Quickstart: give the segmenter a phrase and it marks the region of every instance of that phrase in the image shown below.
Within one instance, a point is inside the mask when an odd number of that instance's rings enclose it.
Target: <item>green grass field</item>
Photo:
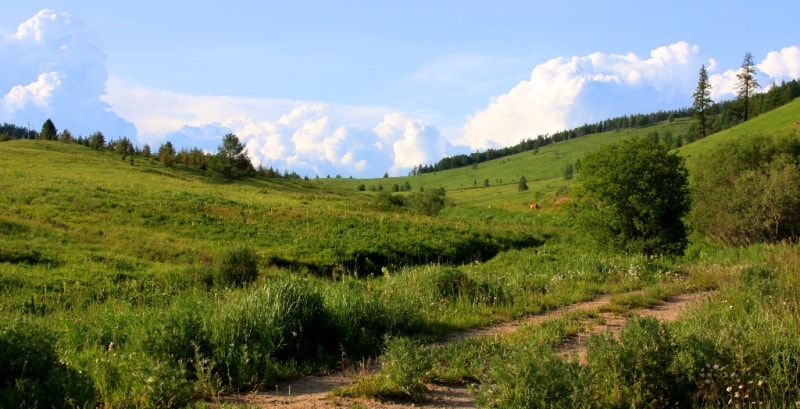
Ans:
[[[543,399],[539,391],[571,390],[572,398],[549,396],[553,407],[580,403],[601,407],[636,406],[674,398],[658,394],[677,386],[701,394],[679,402],[701,407],[724,405],[727,397],[722,375],[703,368],[726,368],[739,374],[741,382],[763,382],[751,394],[774,406],[791,406],[800,398],[797,294],[800,253],[794,243],[733,248],[697,245],[679,260],[612,254],[597,248],[575,231],[560,201],[569,197],[572,180],[563,179],[563,168],[599,146],[652,132],[682,134],[689,124],[681,121],[639,129],[590,135],[470,167],[417,176],[364,180],[340,178],[305,180],[279,178],[218,185],[191,168],[165,167],[154,161],[94,151],[74,143],[20,140],[0,143],[0,359],[10,364],[0,372],[0,407],[180,407],[237,390],[270,389],[278,379],[340,367],[344,356],[351,361],[384,354],[388,371],[405,367],[403,360],[431,353],[429,371],[395,381],[402,394],[431,377],[457,383],[467,378],[488,386],[479,392],[479,401],[489,407],[518,407]],[[717,288],[720,295],[669,327],[639,322],[631,328],[632,345],[598,341],[590,368],[573,367],[551,355],[550,348],[574,329],[533,328],[501,345],[472,342],[450,349],[430,351],[424,345],[453,331],[530,314],[592,298],[598,293],[619,294],[641,289],[660,296]],[[800,115],[800,100],[678,150],[690,164],[722,141],[754,134],[788,135]],[[450,204],[436,216],[377,208],[375,192],[357,192],[358,185],[402,185],[408,182],[414,192],[444,188]],[[214,281],[226,253],[242,246],[256,251],[259,279],[239,288]],[[637,355],[654,334],[668,334],[674,342],[651,365],[670,365],[662,380],[647,378],[635,369],[612,365]],[[593,398],[578,387],[578,380],[600,391],[620,388]],[[516,189],[521,176],[528,180],[529,191]],[[530,202],[540,203],[542,210],[529,211]],[[713,375],[714,390],[704,380]]]

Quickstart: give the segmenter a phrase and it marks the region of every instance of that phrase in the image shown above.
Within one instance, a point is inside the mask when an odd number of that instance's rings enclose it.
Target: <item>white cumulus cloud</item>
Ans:
[[[2,103],[3,109],[10,114],[23,109],[31,104],[41,108],[47,107],[55,89],[60,85],[61,81],[58,72],[49,72],[40,74],[36,81],[26,85],[15,85],[11,89],[3,98]]]
[[[99,100],[104,93],[107,76],[105,58],[99,38],[84,24],[67,13],[44,9],[18,26],[16,32],[0,38],[0,75],[0,120],[18,125],[41,124],[48,118],[52,119],[59,129],[70,129],[75,135],[87,135],[98,130],[104,131],[110,139],[120,136],[136,137],[136,131],[132,124],[110,111],[108,105]]]
[[[774,80],[790,80],[800,78],[800,47],[796,46],[793,46],[784,48],[779,51],[773,51],[768,53],[764,61],[756,66],[757,68]]]
[[[683,41],[652,50],[648,59],[632,54],[611,54],[595,53],[585,56],[563,57],[554,58],[536,66],[532,71],[530,79],[522,81],[506,93],[497,97],[485,108],[468,117],[464,129],[463,142],[474,148],[482,148],[514,145],[522,140],[576,126],[584,122],[604,119],[608,116],[662,109],[665,103],[679,107],[686,106],[695,79],[693,74],[701,64],[698,47]],[[633,104],[647,99],[642,96],[649,96],[652,102],[637,106]],[[676,103],[676,98],[681,98],[681,102]]]
[[[262,98],[248,98],[186,95],[139,86],[112,76],[108,86],[110,92],[105,99],[117,112],[134,122],[140,131],[140,139],[153,147],[168,140],[178,147],[197,147],[209,151],[216,150],[224,134],[235,133],[245,145],[254,164],[313,177],[339,174],[366,177],[375,177],[387,172],[393,175],[407,174],[414,166],[437,161],[444,155],[445,143],[437,128],[420,120],[383,108],[349,106],[303,101],[287,101]]]

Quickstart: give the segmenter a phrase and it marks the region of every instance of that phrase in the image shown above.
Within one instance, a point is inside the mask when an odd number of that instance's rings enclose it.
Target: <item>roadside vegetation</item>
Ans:
[[[230,393],[272,388],[280,379],[357,368],[360,362],[378,360],[379,368],[337,394],[423,401],[430,383],[469,383],[482,407],[650,407],[791,406],[800,399],[800,355],[798,216],[800,144],[791,124],[800,119],[800,99],[676,150],[662,135],[685,135],[693,125],[689,119],[660,122],[649,127],[607,131],[555,143],[472,166],[398,178],[367,180],[285,177],[241,165],[242,146],[230,135],[204,165],[182,164],[166,146],[159,155],[102,141],[99,136],[53,140],[12,140],[0,144],[0,364],[0,407],[186,407]],[[715,296],[691,309],[678,323],[668,324],[645,318],[631,319],[618,339],[601,334],[590,340],[586,364],[555,353],[556,346],[583,328],[580,314],[571,314],[543,325],[530,325],[512,336],[442,342],[453,332],[547,311],[605,294],[618,295],[615,307],[621,312],[680,293],[715,290]],[[627,176],[611,194],[591,185],[610,187],[609,178],[619,170]],[[60,138],[54,124],[44,124],[42,133]],[[641,183],[645,174],[670,183]],[[623,203],[639,203],[626,211]]]

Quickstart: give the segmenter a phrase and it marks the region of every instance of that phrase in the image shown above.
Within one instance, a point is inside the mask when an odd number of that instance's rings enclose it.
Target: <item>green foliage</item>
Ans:
[[[756,70],[755,65],[752,59],[752,54],[748,51],[745,55],[741,68],[737,76],[738,81],[737,86],[737,97],[743,108],[743,120],[748,121],[748,114],[750,110],[750,101],[759,86],[756,76]]]
[[[348,359],[356,359],[366,356],[373,356],[379,352],[386,336],[418,333],[424,330],[425,322],[416,304],[395,295],[370,291],[366,284],[360,281],[348,280],[341,286],[329,288],[325,295],[325,305],[331,320],[331,327],[335,328],[335,336]]]
[[[482,407],[495,408],[556,408],[603,407],[592,400],[591,391],[593,386],[583,382],[588,378],[576,363],[563,361],[550,347],[538,347],[532,349],[524,348],[515,350],[492,363],[489,377],[490,381],[482,385],[476,398],[477,403]]]
[[[381,368],[387,374],[389,379],[399,390],[403,394],[416,403],[424,399],[424,393],[428,390],[423,384],[429,380],[433,362],[430,355],[420,343],[403,337],[390,338],[381,357]]]
[[[95,398],[93,389],[87,377],[59,360],[55,347],[55,338],[53,334],[37,325],[27,321],[5,321],[0,324],[0,408],[64,408],[93,406]]]
[[[258,254],[252,249],[248,247],[241,247],[228,250],[223,254],[217,263],[214,273],[214,283],[221,286],[225,285],[240,286],[253,282],[258,278],[259,270],[258,268],[259,258]]]
[[[568,163],[565,167],[564,169],[563,178],[566,180],[570,180],[574,177],[575,169],[574,165],[572,163]]]
[[[276,381],[286,369],[281,363],[304,362],[317,357],[327,347],[333,349],[335,340],[329,337],[328,319],[320,294],[299,280],[284,279],[240,294],[235,294],[215,312],[210,321],[210,335],[213,352],[214,371],[230,388],[255,387]]]
[[[585,156],[581,163],[580,184],[576,192],[576,207],[578,221],[584,229],[602,244],[618,250],[648,254],[681,254],[686,245],[686,229],[681,217],[689,210],[689,195],[686,169],[680,156],[670,153],[663,145],[636,138],[605,146]]]
[[[677,350],[677,345],[673,342],[671,334],[667,327],[653,318],[632,318],[622,331],[618,341],[609,336],[595,337],[589,347],[588,357],[589,365],[588,370],[591,374],[598,399],[602,406],[615,407],[662,407],[687,404],[691,397],[687,387],[671,369]]]
[[[709,82],[708,75],[705,65],[702,65],[699,74],[698,84],[696,89],[693,94],[693,108],[695,113],[695,117],[698,119],[701,132],[701,138],[705,138],[708,118],[707,111],[713,102],[711,98],[711,86]]]
[[[527,183],[527,179],[523,176],[519,179],[517,190],[521,192],[529,190],[528,184]]]
[[[160,146],[157,154],[160,162],[166,166],[171,166],[175,163],[176,151],[171,142],[170,141],[166,141]]]
[[[378,192],[374,197],[373,202],[376,209],[382,211],[388,211],[407,210],[413,213],[434,216],[441,212],[448,203],[443,190],[440,189],[423,192],[416,192],[406,195],[394,195],[384,191]]]
[[[52,120],[48,118],[43,124],[39,136],[40,139],[47,140],[57,140],[58,138],[57,134],[57,130]]]
[[[100,150],[104,149],[106,143],[105,136],[99,130],[90,135],[87,141],[89,147],[96,150]]]
[[[226,134],[223,138],[222,143],[218,149],[217,154],[212,157],[208,165],[208,170],[211,175],[224,181],[229,182],[251,175],[254,171],[252,164],[247,156],[246,147],[240,141],[235,134]]]
[[[796,212],[800,205],[800,140],[796,137],[770,138],[755,136],[731,141],[720,145],[716,151],[702,158],[697,165],[697,169],[692,178],[693,207],[690,219],[697,231],[727,245],[744,245],[756,242],[775,242],[786,239],[796,239],[800,233],[800,215]]]

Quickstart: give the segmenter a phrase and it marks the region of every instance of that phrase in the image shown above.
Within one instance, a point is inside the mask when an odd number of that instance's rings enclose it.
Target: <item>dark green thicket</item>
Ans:
[[[575,211],[580,226],[602,246],[618,251],[656,255],[681,255],[687,244],[687,231],[682,218],[691,209],[688,185],[688,172],[681,157],[669,151],[664,145],[639,138],[634,138],[614,144],[602,146],[584,157],[578,177],[579,184],[576,190]]]
[[[0,323],[0,408],[55,408],[90,407],[94,405],[95,393],[90,381],[84,374],[71,368],[59,360],[55,347],[55,337],[48,331],[27,321],[5,322]]]
[[[219,260],[215,271],[214,280],[215,284],[222,286],[228,285],[235,286],[242,286],[256,280],[258,276],[258,266],[259,258],[256,252],[250,248],[246,247],[239,247],[225,252]]]
[[[797,210],[800,206],[800,137],[791,136],[775,139],[758,136],[723,143],[713,154],[705,156],[698,160],[697,170],[692,175],[693,206],[691,216],[692,223],[697,231],[727,245],[744,245],[761,242],[772,243],[787,239],[796,240],[800,235],[800,214]]]

